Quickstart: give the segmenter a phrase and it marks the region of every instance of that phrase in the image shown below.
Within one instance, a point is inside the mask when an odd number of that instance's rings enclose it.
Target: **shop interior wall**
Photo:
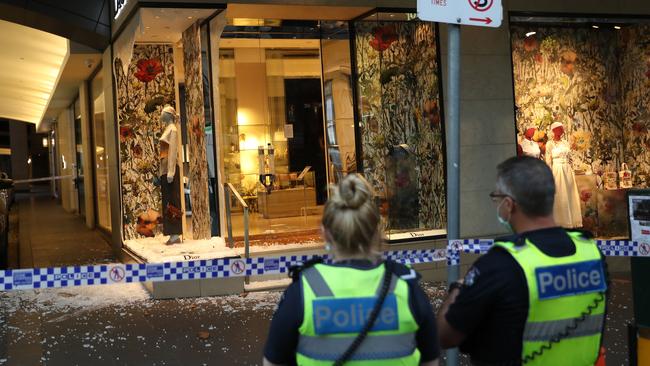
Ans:
[[[496,29],[477,27],[462,27],[461,34],[461,233],[462,237],[488,237],[505,233],[496,220],[495,208],[487,195],[494,190],[497,164],[507,158],[515,155],[516,149],[514,106],[508,16],[509,11],[553,12],[560,13],[645,14],[650,14],[650,8],[646,0],[627,0],[623,1],[601,0],[578,0],[574,1],[552,0],[542,2],[526,0],[503,0],[504,21],[501,27]],[[440,24],[444,90],[447,91],[447,26]]]
[[[323,70],[324,81],[332,81],[332,86],[333,108],[335,112],[336,132],[337,143],[339,151],[343,171],[351,170],[356,167],[356,161],[354,127],[354,113],[350,80],[350,43],[346,40],[322,40]]]
[[[90,115],[88,85],[85,81],[79,88],[79,93],[82,133],[83,165],[84,166],[85,202],[79,204],[85,204],[85,219],[87,227],[94,228],[95,224],[95,213],[94,208],[95,190],[93,189],[94,181],[94,176],[95,170],[93,166],[93,158],[94,154],[90,126]]]
[[[57,158],[60,169],[60,174],[64,176],[74,174],[76,159],[74,139],[74,125],[73,114],[71,108],[66,108],[58,115],[56,129],[57,142],[56,140],[58,154]],[[78,197],[72,178],[65,178],[60,181],[62,206],[66,212],[73,213],[77,211]]]

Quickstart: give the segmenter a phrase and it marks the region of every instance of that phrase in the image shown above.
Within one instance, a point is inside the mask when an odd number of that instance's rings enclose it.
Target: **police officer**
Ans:
[[[554,178],[549,168],[541,160],[528,157],[510,158],[497,166],[496,190],[489,195],[495,204],[497,219],[514,234],[504,238],[497,239],[493,248],[472,266],[462,281],[451,285],[449,295],[438,313],[438,324],[442,348],[460,347],[461,352],[468,353],[474,365],[593,365],[598,356],[602,337],[605,308],[606,279],[603,259],[594,241],[579,231],[568,231],[556,226],[553,217],[555,190]]]
[[[381,220],[371,188],[366,180],[356,173],[345,177],[334,190],[325,207],[322,222],[322,229],[327,248],[335,260],[332,265],[318,264],[305,265],[294,277],[294,283],[288,287],[273,318],[264,352],[264,365],[342,365],[349,361],[357,365],[421,365],[434,366],[438,364],[439,349],[434,315],[427,297],[418,284],[419,275],[408,267],[393,262],[381,260]]]

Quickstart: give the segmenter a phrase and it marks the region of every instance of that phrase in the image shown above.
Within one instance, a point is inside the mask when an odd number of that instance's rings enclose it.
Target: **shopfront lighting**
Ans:
[[[29,159],[28,157],[27,164],[30,165],[31,165],[32,161],[31,156]]]
[[[43,137],[42,141],[42,145],[45,149],[46,148],[48,147],[48,139],[47,137]]]
[[[622,28],[619,26],[614,26],[614,29],[619,30]]]
[[[597,29],[599,29],[599,26],[595,25],[592,25],[592,28]]]
[[[532,31],[527,33],[526,32],[526,37],[529,37],[536,34],[538,32]]]

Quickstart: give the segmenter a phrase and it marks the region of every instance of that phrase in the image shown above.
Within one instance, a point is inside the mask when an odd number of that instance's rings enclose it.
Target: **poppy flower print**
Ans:
[[[153,81],[156,77],[156,76],[164,71],[163,67],[159,59],[140,59],[137,63],[137,70],[135,73],[135,77],[142,82],[147,83]]]
[[[378,27],[373,30],[374,38],[370,40],[371,47],[378,51],[382,52],[388,49],[394,42],[398,40],[398,36],[395,27],[392,25],[387,25],[382,27]]]

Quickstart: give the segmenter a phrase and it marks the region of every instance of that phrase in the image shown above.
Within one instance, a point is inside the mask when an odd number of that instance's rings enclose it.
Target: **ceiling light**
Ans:
[[[45,148],[49,147],[48,146],[48,139],[47,137],[43,137],[42,140],[42,146]]]
[[[390,17],[394,17],[396,15],[394,14],[390,14]]]
[[[188,16],[188,17],[186,18],[190,20],[194,18],[192,16]]]
[[[151,29],[151,27],[149,26],[144,27],[147,29]]]
[[[160,16],[156,15],[155,18],[156,19],[160,19]]]
[[[599,29],[599,26],[595,25],[592,25],[592,28],[597,29]]]
[[[614,26],[615,29],[619,30],[622,28],[619,26]]]
[[[526,37],[529,37],[536,34],[536,33],[535,31],[531,31],[531,32],[526,33]]]

